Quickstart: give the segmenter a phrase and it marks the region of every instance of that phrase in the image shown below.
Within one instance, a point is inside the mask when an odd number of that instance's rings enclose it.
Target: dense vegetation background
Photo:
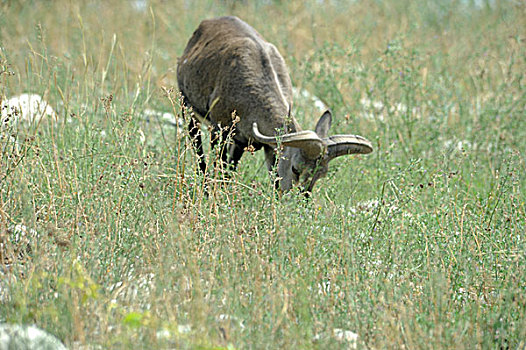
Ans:
[[[2,113],[0,179],[0,322],[33,323],[58,336],[71,348],[184,348],[195,349],[246,348],[346,348],[341,332],[348,330],[359,335],[359,348],[523,348],[526,340],[526,211],[525,203],[526,97],[526,5],[520,1],[123,1],[57,1],[0,1],[0,101],[25,93],[41,94],[57,114],[24,122],[6,108]],[[373,141],[376,150],[369,156],[344,157],[332,162],[328,177],[318,182],[310,202],[293,192],[278,200],[266,171],[262,154],[244,154],[238,173],[227,183],[212,170],[207,185],[198,171],[185,129],[167,124],[161,114],[181,115],[174,68],[189,37],[202,19],[231,13],[247,21],[279,49],[289,66],[292,80],[299,93],[295,103],[295,116],[305,128],[312,128],[321,113],[314,105],[315,96],[334,112],[333,133],[358,133]],[[206,150],[211,160],[215,150]]]

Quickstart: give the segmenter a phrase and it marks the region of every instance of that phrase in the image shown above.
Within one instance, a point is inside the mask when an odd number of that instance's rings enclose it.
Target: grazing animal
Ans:
[[[252,27],[238,18],[230,16],[202,21],[193,34],[178,62],[177,77],[184,104],[195,112],[194,117],[211,125],[215,130],[217,136],[212,138],[212,147],[220,143],[222,160],[235,169],[247,146],[251,145],[256,150],[263,148],[268,169],[272,172],[276,164],[276,153],[281,154],[277,166],[277,187],[282,191],[289,191],[295,183],[301,185],[301,190],[309,194],[318,179],[326,175],[329,161],[337,157],[348,154],[366,154],[372,152],[372,144],[363,137],[355,135],[343,135],[327,136],[332,120],[331,111],[326,111],[318,121],[314,131],[303,131],[291,114],[292,100],[292,85],[285,62],[275,46],[268,42]],[[197,119],[190,118],[189,130],[198,156],[200,169],[205,173],[206,167],[203,153],[201,136]],[[232,131],[231,143],[224,142]],[[283,148],[282,152],[274,152],[279,145]],[[233,118],[234,113],[239,118]]]

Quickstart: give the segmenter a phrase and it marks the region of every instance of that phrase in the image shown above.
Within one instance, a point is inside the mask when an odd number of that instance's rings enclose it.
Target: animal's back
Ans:
[[[253,122],[258,121],[260,125],[269,125],[269,130],[262,131],[272,133],[276,118],[283,120],[289,114],[292,101],[291,83],[284,60],[273,45],[265,41],[255,29],[236,17],[221,17],[202,21],[190,39],[178,64],[177,75],[180,90],[195,111],[217,124],[227,125],[231,124],[231,113],[235,110],[241,118],[238,130],[250,130]],[[247,138],[251,135],[238,135]]]

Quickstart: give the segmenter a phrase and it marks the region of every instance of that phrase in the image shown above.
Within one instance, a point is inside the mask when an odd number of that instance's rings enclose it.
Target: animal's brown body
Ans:
[[[202,21],[190,39],[184,52],[178,63],[177,74],[179,88],[187,105],[192,107],[198,118],[214,126],[218,132],[226,133],[225,128],[233,125],[232,115],[234,111],[239,116],[233,135],[233,144],[229,146],[223,145],[223,160],[228,161],[235,167],[241,157],[246,146],[250,144],[257,149],[264,147],[268,169],[272,169],[276,162],[274,149],[279,143],[284,148],[277,167],[279,186],[282,190],[288,190],[301,179],[303,190],[310,192],[315,181],[326,173],[329,160],[337,156],[354,153],[368,153],[373,150],[370,142],[361,137],[352,135],[340,135],[331,138],[327,136],[332,117],[329,111],[325,112],[318,122],[315,131],[303,131],[291,114],[292,98],[292,87],[288,71],[285,63],[275,46],[265,41],[255,29],[236,17],[222,17]],[[194,138],[197,152],[200,158],[200,166],[204,173],[206,167],[203,156],[201,139],[195,119],[192,119],[190,125],[191,134]]]

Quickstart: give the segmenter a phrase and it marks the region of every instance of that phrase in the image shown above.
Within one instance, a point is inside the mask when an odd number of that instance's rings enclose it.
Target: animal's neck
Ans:
[[[286,121],[286,133],[292,133],[300,131],[302,131],[302,129],[293,116],[289,116]]]

